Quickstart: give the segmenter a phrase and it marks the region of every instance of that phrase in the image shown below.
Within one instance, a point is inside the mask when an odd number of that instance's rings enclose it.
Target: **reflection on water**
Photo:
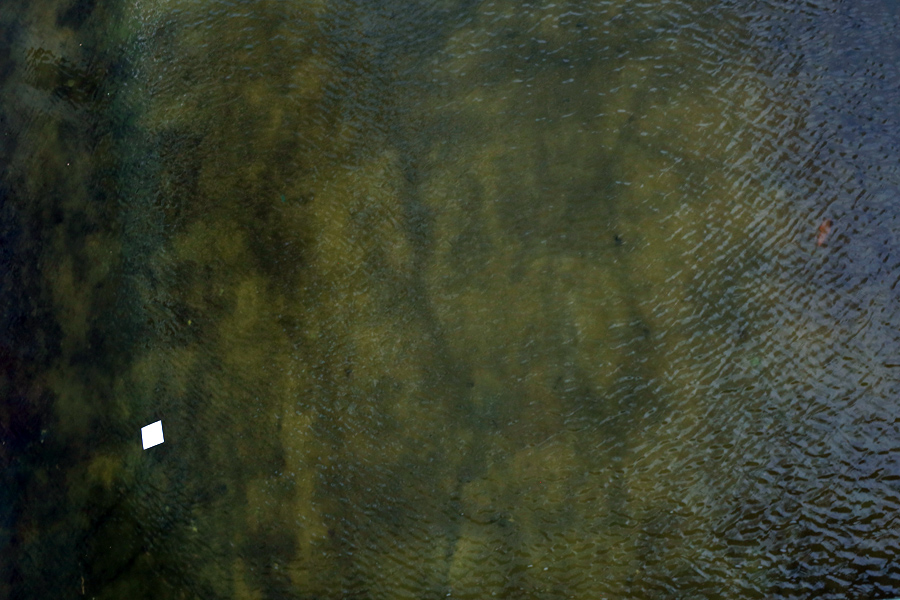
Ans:
[[[0,10],[0,257],[2,268],[0,348],[0,593],[3,597],[178,598],[879,598],[900,594],[894,514],[900,502],[896,401],[900,318],[897,311],[898,60],[896,9],[878,2],[739,3],[521,2],[188,1],[41,0]],[[161,418],[167,442],[142,452],[139,429]],[[827,244],[816,247],[816,229],[825,218],[835,222]]]

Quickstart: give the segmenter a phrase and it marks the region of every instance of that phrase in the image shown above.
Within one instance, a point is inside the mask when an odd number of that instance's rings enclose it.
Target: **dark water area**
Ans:
[[[883,599],[900,597],[900,426],[895,407],[900,394],[900,9],[894,2],[602,2],[270,0],[221,1],[3,0],[0,4],[0,598],[190,599],[667,598]],[[161,419],[166,443],[142,450],[140,428]]]

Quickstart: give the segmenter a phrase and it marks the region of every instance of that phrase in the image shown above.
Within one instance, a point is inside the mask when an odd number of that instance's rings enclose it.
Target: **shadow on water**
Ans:
[[[464,2],[115,2],[12,2],[0,15],[0,391],[0,597],[219,598],[870,598],[900,595],[893,518],[896,503],[896,332],[897,130],[895,49],[875,42],[898,29],[897,16],[877,2],[858,7],[820,3],[681,4]],[[137,444],[140,426],[162,419],[167,442],[146,452]],[[827,217],[835,227],[825,246],[815,246],[816,227]]]

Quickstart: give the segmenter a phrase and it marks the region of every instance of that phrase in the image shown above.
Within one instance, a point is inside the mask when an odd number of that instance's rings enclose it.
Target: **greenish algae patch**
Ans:
[[[708,558],[702,543],[687,553],[677,541],[702,534],[719,551],[718,527],[741,508],[716,504],[726,486],[715,474],[741,463],[725,441],[742,423],[723,418],[722,433],[708,425],[717,408],[705,392],[719,376],[703,359],[732,351],[728,324],[739,317],[745,297],[730,297],[707,308],[728,287],[714,279],[725,255],[732,280],[749,282],[760,254],[739,241],[758,215],[741,208],[744,174],[722,156],[741,126],[727,119],[715,93],[689,103],[684,91],[715,82],[702,68],[684,73],[652,16],[619,1],[575,20],[578,2],[527,9],[510,1],[435,12],[329,3],[258,2],[227,15],[213,5],[173,1],[128,6],[115,31],[125,50],[115,88],[113,140],[98,145],[127,163],[96,178],[115,181],[123,228],[50,234],[44,272],[59,328],[60,352],[44,377],[61,437],[70,443],[100,432],[103,439],[64,466],[73,501],[89,508],[98,543],[86,586],[96,598],[198,598],[647,597],[651,578]],[[67,200],[38,209],[80,215],[90,174],[67,177],[53,120],[34,125]],[[83,352],[117,324],[126,332],[104,352],[128,357],[85,371]],[[147,453],[136,446],[139,427],[159,417],[165,422],[167,443]],[[422,31],[438,28],[427,54],[410,52]],[[751,569],[728,555],[715,563],[730,573]],[[35,474],[36,490],[51,486],[52,470]],[[690,437],[699,431],[711,444],[696,453]],[[48,538],[31,530],[22,535],[27,548]],[[32,83],[46,89],[57,75],[49,71]]]

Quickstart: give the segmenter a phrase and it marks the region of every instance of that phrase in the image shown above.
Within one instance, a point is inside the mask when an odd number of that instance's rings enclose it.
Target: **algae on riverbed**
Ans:
[[[853,418],[834,414],[836,381],[824,353],[867,325],[861,314],[828,329],[815,318],[842,302],[822,299],[788,227],[802,210],[778,193],[790,180],[760,168],[772,155],[766,116],[789,112],[790,103],[758,69],[769,57],[740,7],[567,2],[537,6],[511,2],[360,5],[352,2],[45,2],[21,4],[0,19],[10,64],[2,72],[2,121],[15,141],[3,142],[3,235],[17,260],[4,256],[27,295],[4,282],[9,327],[2,342],[4,406],[0,425],[17,450],[0,453],[19,494],[0,522],[0,592],[10,597],[64,597],[81,591],[97,599],[138,598],[702,597],[795,595],[807,581],[783,564],[808,533],[786,530],[793,515],[807,520],[826,503],[802,477],[831,475],[825,457],[794,454],[800,439],[843,457],[822,432]],[[166,443],[143,453],[138,428],[160,418],[166,425]]]

